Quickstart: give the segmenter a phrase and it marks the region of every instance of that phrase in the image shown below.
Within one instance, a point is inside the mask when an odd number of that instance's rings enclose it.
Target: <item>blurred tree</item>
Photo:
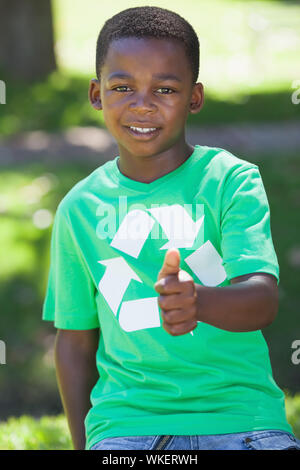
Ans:
[[[46,77],[52,71],[56,69],[56,63],[54,49],[53,26],[52,17],[51,0],[0,0],[0,67],[5,76],[11,76],[28,81],[32,81]]]

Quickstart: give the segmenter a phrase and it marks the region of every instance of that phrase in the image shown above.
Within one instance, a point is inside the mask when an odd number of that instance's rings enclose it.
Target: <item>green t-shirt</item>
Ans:
[[[117,157],[101,166],[72,188],[58,206],[53,227],[51,245],[51,259],[47,291],[43,311],[43,319],[53,321],[56,328],[80,330],[100,327],[100,338],[96,359],[100,377],[91,394],[92,405],[85,420],[88,449],[103,438],[131,435],[193,435],[218,434],[270,429],[292,431],[285,414],[284,395],[273,379],[268,348],[261,331],[245,332],[229,332],[199,321],[192,333],[174,337],[163,329],[154,285],[168,247],[178,247],[181,257],[181,268],[190,273],[196,283],[208,286],[227,286],[233,277],[256,272],[271,273],[279,280],[279,267],[271,236],[269,205],[258,167],[222,149],[198,145],[191,156],[178,168],[148,184],[132,180],[119,171]]]

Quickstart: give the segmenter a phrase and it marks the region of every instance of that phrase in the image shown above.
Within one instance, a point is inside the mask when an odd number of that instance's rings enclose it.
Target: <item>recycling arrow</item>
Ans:
[[[129,284],[132,279],[142,283],[142,281],[136,273],[130,267],[122,257],[115,257],[104,261],[98,261],[98,263],[103,264],[106,268],[105,272],[98,285],[99,290],[103,295],[115,316],[119,306]]]
[[[226,272],[222,264],[223,261],[221,257],[210,241],[207,241],[184,260],[193,272],[205,286],[216,286],[223,282],[227,278]]]
[[[110,245],[115,248],[136,258],[138,257],[150,233],[155,222],[151,216],[147,212],[140,210],[131,210],[124,218]]]

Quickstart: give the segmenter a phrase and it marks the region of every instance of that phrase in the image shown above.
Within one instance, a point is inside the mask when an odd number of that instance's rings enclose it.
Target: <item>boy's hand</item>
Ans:
[[[197,328],[197,299],[196,290],[193,278],[187,272],[180,269],[180,253],[175,247],[167,251],[161,271],[159,273],[157,281],[154,286],[155,290],[161,295],[158,298],[158,304],[162,311],[163,327],[167,332],[174,336],[186,334]]]

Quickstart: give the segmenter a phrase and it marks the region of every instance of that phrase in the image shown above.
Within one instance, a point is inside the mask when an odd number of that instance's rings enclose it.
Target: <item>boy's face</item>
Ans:
[[[138,157],[158,155],[172,148],[176,151],[183,146],[185,139],[185,124],[189,113],[196,113],[201,109],[203,102],[203,87],[200,82],[193,86],[191,68],[183,46],[176,41],[151,39],[125,38],[111,42],[102,70],[100,83],[96,80],[91,81],[89,94],[92,105],[97,109],[102,109],[106,126],[119,145],[120,155]]]

